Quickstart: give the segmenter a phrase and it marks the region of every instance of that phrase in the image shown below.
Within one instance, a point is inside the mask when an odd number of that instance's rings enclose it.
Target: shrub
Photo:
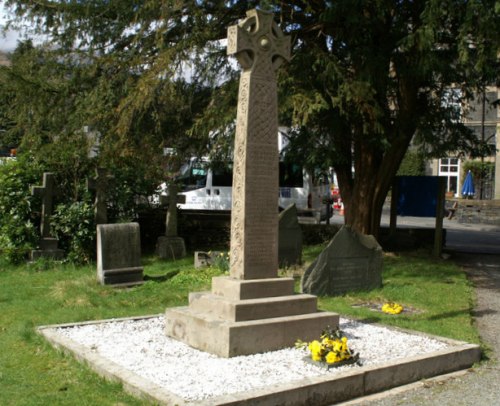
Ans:
[[[480,178],[490,179],[494,177],[495,165],[493,162],[469,161],[465,161],[462,167],[463,173],[463,179],[465,179],[466,174],[470,169],[475,180],[476,179],[482,179]]]
[[[425,176],[425,156],[421,152],[409,150],[406,153],[397,173],[398,176]]]
[[[94,254],[94,243],[96,236],[96,228],[94,222],[94,213],[92,205],[88,198],[84,201],[59,204],[56,208],[54,213],[52,226],[54,234],[59,240],[60,247],[66,251],[68,260],[72,262],[83,264],[92,261]]]
[[[3,255],[8,261],[16,263],[21,261],[26,258],[26,254],[35,247],[37,239],[37,232],[31,208],[31,204],[33,199],[30,193],[30,185],[35,184],[41,178],[41,170],[28,162],[17,160],[11,160],[0,165],[0,255]]]

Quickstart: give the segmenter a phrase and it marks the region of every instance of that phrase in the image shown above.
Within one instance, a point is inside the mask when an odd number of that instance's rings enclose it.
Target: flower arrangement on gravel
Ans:
[[[383,305],[381,309],[384,313],[391,314],[398,314],[402,312],[403,310],[403,306],[397,303],[393,302],[388,302]]]
[[[350,348],[349,350],[347,337],[338,329],[334,329],[329,326],[321,333],[320,340],[315,340],[308,343],[297,339],[296,348],[307,348],[310,352],[310,357],[305,358],[317,362],[322,363],[330,367],[333,366],[338,366],[356,362],[359,358],[359,354],[353,354]]]

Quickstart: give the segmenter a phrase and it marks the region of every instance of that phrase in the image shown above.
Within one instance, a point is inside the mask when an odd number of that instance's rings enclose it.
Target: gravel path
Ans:
[[[447,377],[412,385],[408,388],[400,388],[361,399],[343,403],[344,406],[353,405],[387,406],[404,405],[440,406],[444,405],[455,406],[487,406],[500,405],[500,259],[500,255],[491,255],[475,253],[452,253],[452,260],[463,266],[469,278],[476,288],[477,298],[474,315],[482,340],[489,348],[486,354],[488,360],[465,373],[451,374]]]

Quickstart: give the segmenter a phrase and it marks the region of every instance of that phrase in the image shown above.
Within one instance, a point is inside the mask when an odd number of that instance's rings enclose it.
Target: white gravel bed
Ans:
[[[326,374],[337,374],[352,368],[360,368],[356,364],[327,370],[307,363],[302,359],[308,354],[306,350],[291,348],[248,356],[240,356],[226,359],[194,349],[180,342],[165,336],[163,316],[138,320],[122,320],[75,326],[54,328],[55,332],[76,342],[90,349],[101,356],[146,379],[151,381],[187,401],[199,401],[205,399],[294,381]],[[427,337],[398,332],[381,327],[361,323],[341,318],[339,327],[349,339],[349,348],[360,354],[360,362],[364,366],[436,351],[448,347],[449,344]]]

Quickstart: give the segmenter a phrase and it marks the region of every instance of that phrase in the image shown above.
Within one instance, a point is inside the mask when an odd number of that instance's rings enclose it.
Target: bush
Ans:
[[[46,162],[28,153],[21,155],[17,159],[0,163],[0,255],[7,261],[16,263],[26,259],[29,252],[36,247],[40,237],[39,231],[41,198],[31,196],[30,186],[40,184],[44,170],[54,172],[59,192],[51,223],[51,235],[59,239],[59,246],[66,251],[68,260],[80,264],[93,260],[95,253],[95,238],[96,234],[93,209],[93,198],[86,188],[86,179],[94,176],[92,166],[82,158],[72,173],[68,168],[70,162],[76,162],[77,158],[71,159],[70,151],[66,151],[57,158],[62,162]],[[110,173],[114,177],[107,188],[108,216],[111,222],[129,221],[136,220],[145,203],[147,208],[147,200],[143,197],[150,195],[160,180],[150,176],[146,178],[144,166],[131,159],[123,162],[124,166],[110,167]],[[48,160],[47,154],[44,159]]]
[[[25,259],[28,252],[35,247],[37,239],[37,232],[31,208],[33,199],[30,192],[30,185],[37,183],[41,177],[41,170],[28,162],[24,162],[19,160],[11,160],[0,165],[0,255],[4,256],[9,262],[17,263]]]
[[[471,161],[465,161],[462,167],[463,173],[463,180],[467,174],[470,169],[475,180],[476,179],[482,179],[480,178],[488,179],[492,179],[494,176],[495,167],[495,163],[491,162]]]
[[[425,162],[426,160],[423,154],[417,151],[413,151],[409,150],[406,153],[397,173],[397,176],[425,176]]]
[[[83,264],[91,262],[94,256],[94,243],[96,236],[96,228],[94,222],[94,213],[92,204],[87,197],[86,201],[80,201],[76,202],[59,204],[56,208],[53,217],[52,227],[55,235],[59,240],[60,247],[66,251],[68,260],[76,263]]]

